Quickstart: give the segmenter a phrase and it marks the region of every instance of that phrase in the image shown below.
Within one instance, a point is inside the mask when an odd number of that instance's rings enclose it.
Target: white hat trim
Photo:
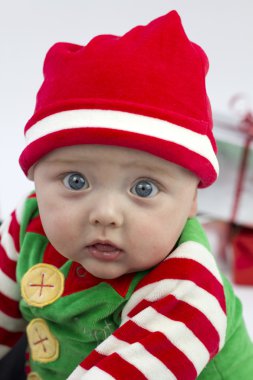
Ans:
[[[218,162],[210,141],[208,137],[183,127],[171,123],[167,121],[147,116],[125,112],[112,110],[87,109],[72,110],[64,111],[47,116],[33,125],[27,130],[25,135],[27,146],[40,138],[52,133],[67,129],[84,128],[103,128],[124,131],[141,134],[172,142],[182,146],[194,152],[207,159],[212,165],[217,174],[219,170]]]

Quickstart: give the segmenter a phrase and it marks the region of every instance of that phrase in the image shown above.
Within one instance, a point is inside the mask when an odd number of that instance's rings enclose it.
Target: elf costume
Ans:
[[[241,313],[241,304],[235,296],[229,283],[219,272],[209,249],[205,234],[196,219],[189,219],[175,249],[162,263],[148,271],[126,275],[114,280],[102,280],[94,277],[78,264],[68,260],[55,251],[44,234],[39,215],[35,195],[31,195],[12,215],[2,228],[1,260],[2,264],[1,294],[1,354],[5,353],[20,336],[25,327],[23,317],[27,322],[26,327],[29,345],[28,379],[65,379],[70,375],[69,379],[99,379],[114,378],[153,379],[158,376],[165,379],[226,379],[231,380],[241,378],[251,380],[253,371],[253,348],[246,331]]]
[[[29,345],[28,380],[66,380],[148,379],[191,380],[196,379],[251,380],[253,376],[253,347],[245,328],[241,312],[241,305],[228,282],[220,273],[212,256],[204,232],[195,218],[188,220],[176,245],[165,260],[155,267],[143,272],[128,274],[114,280],[103,280],[94,277],[79,264],[66,259],[52,247],[45,234],[41,222],[35,194],[31,194],[1,227],[0,260],[1,264],[0,281],[0,324],[1,328],[0,351],[2,357],[12,347],[26,328]],[[55,44],[47,54],[44,67],[45,79],[38,94],[35,112],[25,127],[27,145],[20,157],[20,164],[25,173],[32,178],[33,165],[49,152],[60,147],[84,144],[114,145],[142,150],[182,166],[196,174],[200,180],[199,187],[209,186],[216,180],[218,172],[215,141],[213,137],[211,112],[205,88],[205,77],[208,67],[208,60],[202,49],[187,38],[177,12],[171,12],[147,25],[134,28],[123,36],[98,36],[85,46],[62,43]]]

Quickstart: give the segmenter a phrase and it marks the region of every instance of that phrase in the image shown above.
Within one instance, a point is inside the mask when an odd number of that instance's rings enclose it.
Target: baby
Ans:
[[[44,66],[44,81],[38,94],[35,112],[25,127],[26,147],[20,156],[20,165],[27,176],[34,181],[35,191],[22,203],[1,228],[1,292],[0,321],[2,330],[0,352],[6,354],[26,329],[29,346],[27,374],[29,380],[74,380],[173,379],[250,380],[253,375],[253,347],[245,328],[240,304],[226,278],[219,272],[204,233],[196,218],[198,188],[210,186],[217,179],[218,169],[210,106],[205,88],[205,76],[208,69],[208,60],[202,49],[187,38],[177,13],[173,11],[144,26],[138,26],[121,37],[109,35],[98,36],[85,46],[63,43],[55,44],[47,54]]]

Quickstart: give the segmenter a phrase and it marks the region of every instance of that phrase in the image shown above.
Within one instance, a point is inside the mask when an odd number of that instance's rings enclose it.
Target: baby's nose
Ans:
[[[102,200],[100,200],[94,204],[94,206],[91,210],[90,212],[89,219],[90,224],[95,225],[108,226],[115,227],[119,227],[122,225],[123,221],[123,214],[121,210],[120,206],[116,200],[111,197],[106,197]]]

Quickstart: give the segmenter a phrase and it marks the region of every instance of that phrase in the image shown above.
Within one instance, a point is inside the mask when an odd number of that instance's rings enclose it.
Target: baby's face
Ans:
[[[176,242],[188,217],[194,215],[196,208],[196,189],[198,181],[194,175],[180,167],[147,153],[126,148],[91,145],[82,145],[58,149],[44,157],[34,168],[34,179],[42,223],[47,237],[56,250],[69,259],[79,263],[89,272],[98,278],[112,279],[128,273],[148,269],[159,263],[169,254]]]

